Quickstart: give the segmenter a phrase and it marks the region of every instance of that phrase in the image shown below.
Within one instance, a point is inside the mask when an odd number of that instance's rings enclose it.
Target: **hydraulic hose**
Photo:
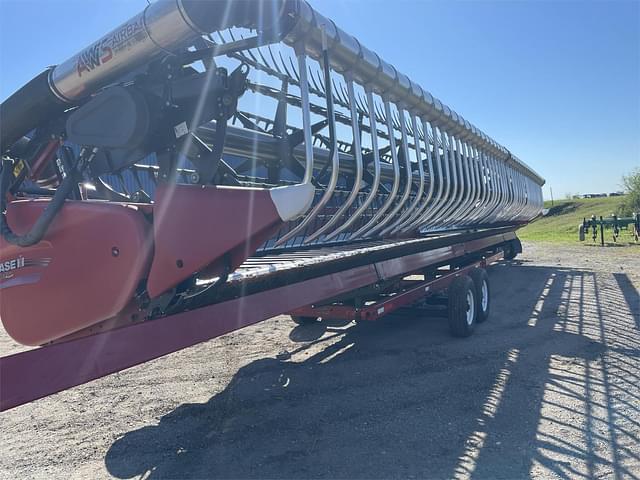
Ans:
[[[7,242],[22,247],[26,247],[34,245],[42,240],[55,216],[59,213],[66,199],[77,184],[77,172],[82,170],[81,165],[85,163],[83,162],[82,155],[75,166],[67,174],[43,212],[26,235],[19,235],[13,232],[7,223],[6,214],[6,195],[10,184],[12,180],[13,161],[9,159],[2,159],[2,169],[0,175],[0,185],[2,189],[0,193],[0,233]],[[95,155],[95,149],[91,155]]]

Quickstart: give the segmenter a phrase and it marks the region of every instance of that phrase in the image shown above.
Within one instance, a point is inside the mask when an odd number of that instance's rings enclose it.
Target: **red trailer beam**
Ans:
[[[373,264],[339,273],[317,278],[198,309],[58,344],[43,347],[3,357],[0,362],[0,412],[23,404],[197,344],[324,298],[329,298],[340,292],[358,288],[376,282],[378,278]]]
[[[376,320],[398,309],[412,304],[427,296],[446,290],[454,279],[459,276],[468,273],[473,269],[486,266],[503,259],[503,251],[441,276],[435,279],[411,281],[412,285],[408,288],[374,303],[360,307],[356,307],[348,305],[309,305],[290,312],[291,315],[307,317],[317,317],[348,320]]]
[[[479,267],[486,268],[486,266],[503,258],[503,253],[501,252],[480,261],[443,275],[435,279],[422,281],[416,281],[416,285],[374,304],[368,305],[360,308],[355,318],[359,320],[375,320],[400,308],[410,305],[427,296],[446,290],[454,279],[460,275],[467,274],[472,270]]]

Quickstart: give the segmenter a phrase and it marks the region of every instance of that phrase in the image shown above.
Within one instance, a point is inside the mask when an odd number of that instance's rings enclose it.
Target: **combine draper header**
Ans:
[[[517,157],[301,0],[231,1],[159,0],[67,61],[44,71],[1,104],[2,188],[0,226],[0,317],[10,336],[27,345],[57,343],[189,310],[203,298],[215,302],[215,293],[249,256],[297,250],[395,240],[404,242],[444,232],[517,228],[541,213],[543,179]]]

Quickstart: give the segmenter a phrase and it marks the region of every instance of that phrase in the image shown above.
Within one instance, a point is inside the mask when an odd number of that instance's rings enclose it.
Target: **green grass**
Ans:
[[[618,210],[625,197],[612,197],[588,199],[577,199],[554,201],[553,208],[550,201],[545,202],[544,208],[550,209],[547,215],[538,219],[518,231],[518,235],[522,240],[531,241],[539,241],[561,243],[579,243],[578,232],[578,227],[585,217],[589,218],[593,215],[607,217]],[[622,244],[633,240],[632,236],[628,234],[627,230],[622,230],[619,240]],[[605,230],[605,241],[611,241],[611,230]],[[592,242],[588,234],[586,242]]]

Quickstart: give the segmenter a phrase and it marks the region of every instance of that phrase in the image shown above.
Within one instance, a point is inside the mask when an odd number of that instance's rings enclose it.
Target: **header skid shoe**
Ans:
[[[307,210],[313,198],[314,188],[309,183],[268,189],[224,186],[205,186],[165,184],[158,187],[156,194],[156,203],[154,207],[154,237],[155,251],[147,285],[149,296],[155,298],[170,289],[197,272],[206,277],[222,276],[234,270],[263,243],[280,229],[286,221],[296,218]]]

